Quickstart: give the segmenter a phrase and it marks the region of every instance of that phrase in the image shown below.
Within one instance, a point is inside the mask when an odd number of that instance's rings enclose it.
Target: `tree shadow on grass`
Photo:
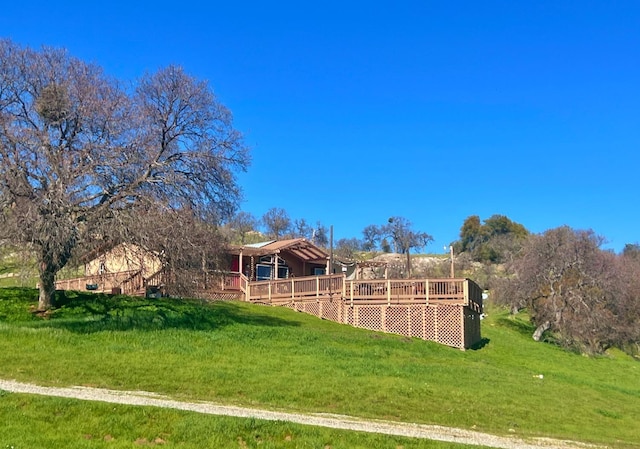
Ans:
[[[497,321],[498,324],[504,327],[515,331],[523,335],[531,336],[535,330],[535,326],[531,323],[510,315],[509,317],[499,318]]]
[[[192,299],[168,298],[145,298],[73,292],[58,292],[57,307],[48,316],[46,321],[39,323],[40,326],[59,328],[83,334],[105,331],[124,331],[135,330],[152,331],[174,329],[209,331],[236,324],[262,326],[300,326],[298,321],[284,319],[253,311],[248,312],[243,305],[228,301],[215,303]]]

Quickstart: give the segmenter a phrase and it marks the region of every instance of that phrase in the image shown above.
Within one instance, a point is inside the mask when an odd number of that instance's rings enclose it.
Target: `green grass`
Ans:
[[[152,391],[181,399],[190,399],[290,411],[320,412],[470,428],[485,432],[532,437],[542,436],[585,441],[622,448],[640,448],[640,363],[621,353],[606,357],[589,358],[531,340],[531,327],[523,317],[510,317],[504,312],[491,313],[483,323],[484,344],[477,350],[464,352],[429,342],[351,328],[283,308],[273,308],[234,302],[210,304],[172,299],[151,300],[68,293],[61,307],[44,318],[34,317],[28,310],[36,305],[37,291],[21,289],[0,289],[0,378],[37,382],[44,385],[83,385],[119,389]]]
[[[138,407],[18,394],[0,393],[0,448],[11,448],[15,449],[45,447],[49,449],[84,448],[128,448],[152,446],[166,448],[196,449],[207,448],[329,448],[336,449],[369,448],[392,449],[405,448],[428,449],[471,449],[469,446],[382,435],[343,431],[280,422],[202,415],[195,413],[148,407]]]

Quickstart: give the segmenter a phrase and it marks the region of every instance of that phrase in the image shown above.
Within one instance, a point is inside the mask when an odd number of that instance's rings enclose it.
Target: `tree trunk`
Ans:
[[[536,341],[540,341],[541,338],[544,332],[548,330],[551,326],[551,324],[549,321],[545,321],[545,322],[539,325],[534,332],[532,336],[532,338]]]
[[[40,274],[38,311],[42,311],[47,310],[53,307],[55,298],[55,273],[47,267],[42,267]]]
[[[407,260],[407,279],[411,278],[411,264],[410,251],[408,248],[406,252]]]

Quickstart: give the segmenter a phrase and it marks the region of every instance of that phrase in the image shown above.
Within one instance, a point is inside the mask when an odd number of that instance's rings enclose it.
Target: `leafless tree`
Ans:
[[[292,222],[287,212],[281,208],[274,207],[268,210],[262,217],[262,222],[269,237],[277,240],[291,233]]]
[[[380,234],[389,236],[395,245],[396,251],[402,254],[406,254],[407,259],[406,266],[406,277],[411,278],[411,263],[410,250],[415,249],[424,248],[429,242],[433,241],[433,237],[427,233],[414,230],[410,221],[403,217],[391,217],[386,225],[381,228]]]
[[[340,238],[336,243],[334,251],[335,255],[345,261],[352,261],[357,260],[362,247],[362,243],[359,239],[355,238]]]
[[[257,232],[258,225],[259,223],[257,218],[249,212],[240,211],[227,222],[227,227],[230,231],[231,235],[231,240],[235,243],[243,245],[248,242],[248,237],[250,233]]]
[[[312,236],[314,230],[307,222],[304,218],[299,219],[295,219],[292,226],[293,230],[292,235],[297,238],[306,238],[310,239]]]
[[[617,334],[622,317],[620,308],[623,298],[629,291],[624,285],[619,258],[615,254],[600,249],[603,240],[591,231],[574,230],[568,227],[560,227],[529,238],[523,249],[522,254],[510,267],[511,276],[498,291],[498,299],[511,305],[514,309],[527,308],[536,327],[533,338],[538,341],[546,330],[554,331],[562,344],[590,352],[600,352],[619,341]]]
[[[311,239],[314,244],[324,248],[327,248],[329,245],[329,232],[326,227],[319,221],[317,221],[315,226],[312,231],[312,235]]]
[[[39,308],[46,309],[54,305],[55,274],[66,265],[79,248],[101,241],[113,241],[126,235],[141,211],[191,210],[196,217],[222,218],[232,212],[240,195],[235,176],[236,170],[244,170],[248,163],[248,153],[239,132],[233,128],[231,114],[216,98],[206,83],[190,77],[180,67],[170,66],[141,78],[133,89],[125,89],[120,83],[104,74],[101,68],[72,57],[64,50],[52,48],[37,50],[20,46],[7,39],[0,42],[0,190],[2,228],[16,241],[33,244],[38,253],[40,285]]]

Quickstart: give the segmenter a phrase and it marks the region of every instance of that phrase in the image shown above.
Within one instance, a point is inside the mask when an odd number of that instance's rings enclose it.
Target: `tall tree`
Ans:
[[[262,222],[265,228],[266,233],[269,237],[277,240],[287,235],[291,232],[292,222],[287,212],[281,208],[274,207],[268,210],[262,217]]]
[[[359,239],[355,238],[341,238],[336,243],[335,252],[336,256],[346,260],[353,260],[357,259],[358,253],[362,247],[362,243]]]
[[[379,226],[373,225],[369,225],[363,229],[363,250],[368,251],[374,251],[378,246],[382,238],[382,232]]]
[[[310,238],[313,232],[313,228],[308,224],[304,218],[294,220],[292,228],[293,228],[293,236],[297,238]]]
[[[407,218],[394,216],[389,218],[388,223],[380,228],[380,234],[389,236],[393,242],[397,253],[406,254],[407,260],[407,270],[406,276],[411,278],[411,260],[410,253],[411,249],[419,249],[424,247],[433,240],[432,236],[424,232],[414,230],[412,224]]]
[[[315,226],[312,232],[312,237],[311,239],[314,244],[324,248],[327,248],[329,245],[329,240],[327,227],[323,225],[320,221],[317,221]]]
[[[127,227],[136,216],[134,211],[190,209],[199,217],[221,218],[233,212],[240,194],[234,172],[246,169],[249,158],[240,133],[233,128],[231,114],[215,97],[206,83],[190,77],[180,67],[170,66],[143,77],[133,89],[125,89],[115,80],[105,75],[100,67],[73,58],[64,50],[52,48],[37,50],[20,46],[7,39],[0,42],[0,198],[2,202],[2,227],[14,241],[32,244],[38,252],[40,285],[39,308],[46,309],[54,305],[55,275],[83,244],[127,234]]]
[[[468,253],[473,260],[485,262],[505,262],[512,258],[517,251],[521,248],[528,233],[524,226],[511,220],[503,215],[493,215],[481,223],[480,217],[475,214],[466,218],[460,230],[460,239],[453,244],[456,253]]]
[[[229,220],[228,225],[231,229],[232,234],[234,235],[233,240],[242,245],[247,244],[247,236],[252,232],[257,231],[259,221],[255,216],[248,212],[240,211]]]

